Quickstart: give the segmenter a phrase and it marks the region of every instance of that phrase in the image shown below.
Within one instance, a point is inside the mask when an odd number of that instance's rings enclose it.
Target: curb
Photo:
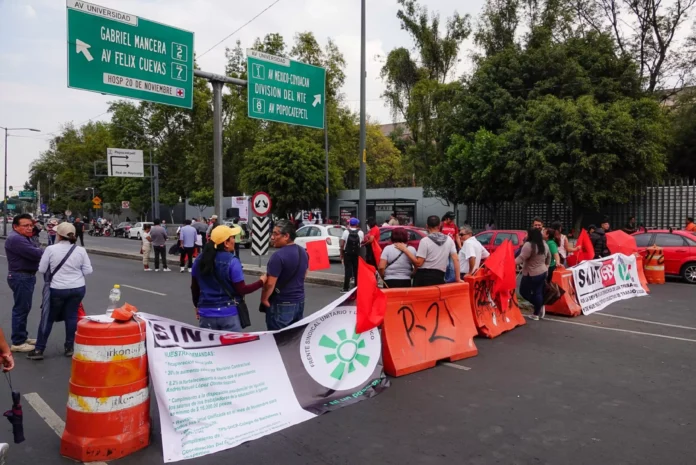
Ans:
[[[338,287],[343,286],[343,277],[335,274],[318,272],[309,272],[305,280],[306,283]],[[87,247],[84,249],[90,254],[116,258],[133,260],[138,261],[142,261],[142,255],[95,248]],[[253,276],[260,276],[266,272],[266,268],[255,265],[247,264],[243,264],[244,273]],[[0,239],[5,240],[6,236],[0,236]]]

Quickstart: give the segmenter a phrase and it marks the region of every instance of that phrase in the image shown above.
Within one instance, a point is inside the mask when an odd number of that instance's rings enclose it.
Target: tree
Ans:
[[[669,2],[658,0],[573,0],[573,4],[582,23],[599,32],[609,32],[613,34],[616,46],[620,53],[633,57],[639,68],[639,76],[647,92],[652,93],[668,87],[680,88],[685,82],[693,66],[680,48],[680,42],[677,38],[680,34],[686,20],[696,4],[696,0],[676,0]]]
[[[188,203],[199,208],[200,216],[203,212],[207,207],[214,205],[214,193],[212,188],[208,187],[204,187],[193,191],[188,199]]]
[[[403,118],[409,128],[412,144],[408,150],[407,155],[416,172],[426,180],[431,167],[437,165],[442,159],[449,137],[446,127],[454,94],[462,88],[458,82],[445,84],[458,60],[460,45],[470,35],[469,15],[461,16],[455,12],[447,21],[442,35],[439,15],[431,15],[426,8],[418,4],[416,0],[398,0],[400,7],[397,16],[401,23],[401,28],[409,33],[415,44],[418,57],[413,57],[407,48],[396,48],[390,52],[380,73],[386,84],[386,90],[383,95],[395,118]]]
[[[247,193],[262,190],[268,193],[273,200],[273,210],[279,217],[299,210],[313,208],[323,203],[325,194],[324,165],[324,151],[320,145],[305,139],[290,137],[286,139],[268,144],[258,144],[250,155],[248,163],[242,169],[242,184]],[[333,167],[329,173],[331,186],[336,186],[339,173]],[[331,190],[335,195],[335,187]]]
[[[666,119],[658,103],[651,99],[623,99],[607,104],[601,104],[589,95],[575,100],[561,99],[550,95],[530,102],[527,111],[519,120],[510,124],[505,134],[506,142],[505,151],[511,154],[506,166],[511,186],[516,185],[516,198],[524,200],[560,201],[574,207],[576,226],[580,223],[585,210],[610,202],[627,202],[639,186],[657,181],[666,173]]]

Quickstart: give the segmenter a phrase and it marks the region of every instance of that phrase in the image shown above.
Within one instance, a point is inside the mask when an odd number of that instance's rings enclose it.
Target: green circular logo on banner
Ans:
[[[381,343],[379,331],[376,329],[360,334],[354,332],[356,321],[356,307],[338,307],[306,326],[300,347],[300,352],[303,364],[309,375],[318,383],[325,387],[339,391],[354,388],[363,384],[370,379],[380,359]]]

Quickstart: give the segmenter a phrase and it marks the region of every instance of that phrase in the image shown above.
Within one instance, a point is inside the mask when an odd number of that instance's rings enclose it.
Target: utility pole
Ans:
[[[222,148],[222,90],[225,84],[233,84],[242,87],[246,87],[248,81],[216,74],[196,69],[194,73],[195,76],[207,79],[211,84],[213,88],[214,134],[214,156],[213,165],[214,187],[214,210],[220,222],[224,218],[223,213],[223,171]]]
[[[5,136],[4,140],[5,144],[4,169],[4,186],[3,209],[3,235],[7,237],[7,200],[8,156],[8,131],[28,130],[34,132],[40,132],[40,129],[28,128],[14,128],[0,127],[1,130],[2,128],[5,132]]]
[[[366,64],[365,55],[366,51],[365,36],[366,32],[365,15],[365,0],[361,0],[361,38],[360,93],[360,136],[359,145],[360,155],[359,192],[359,205],[358,216],[364,229],[367,221],[366,190],[366,96]]]
[[[328,221],[330,217],[330,208],[329,185],[329,156],[328,135],[328,131],[327,110],[328,104],[325,100],[324,109],[324,125],[325,159],[325,189],[326,205],[325,216],[323,219],[324,224],[328,224]]]

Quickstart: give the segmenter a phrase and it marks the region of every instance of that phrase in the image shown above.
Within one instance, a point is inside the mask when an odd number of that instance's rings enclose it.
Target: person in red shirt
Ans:
[[[454,240],[457,247],[457,250],[461,249],[461,242],[459,236],[459,229],[454,222],[454,212],[447,212],[442,219],[442,223],[440,229],[441,232]]]
[[[696,231],[696,224],[694,223],[694,219],[690,217],[687,217],[686,219],[686,223],[685,230],[690,232],[695,233]]]
[[[369,229],[364,241],[364,246],[366,246],[366,262],[371,265],[376,267],[381,258],[375,257],[373,242],[379,242],[380,232],[379,228],[376,223],[375,219],[371,217],[367,222]]]

